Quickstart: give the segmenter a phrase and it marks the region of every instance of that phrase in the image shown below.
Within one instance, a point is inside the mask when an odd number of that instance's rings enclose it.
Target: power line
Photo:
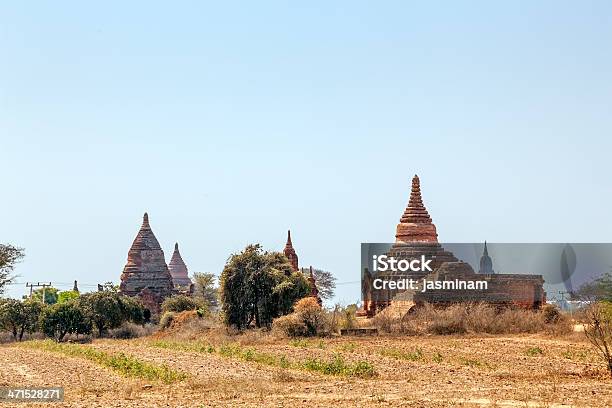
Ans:
[[[27,282],[25,286],[30,288],[30,293],[29,297],[32,298],[33,292],[33,288],[36,287],[42,287],[42,301],[44,305],[45,303],[45,292],[47,287],[51,287],[52,286],[51,282],[47,283],[43,283],[37,282],[36,284]]]

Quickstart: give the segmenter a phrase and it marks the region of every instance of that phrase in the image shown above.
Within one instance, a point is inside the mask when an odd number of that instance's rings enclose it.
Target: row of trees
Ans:
[[[292,313],[295,302],[311,294],[311,288],[305,273],[294,271],[284,254],[277,252],[264,252],[260,245],[248,245],[243,252],[231,256],[220,277],[220,288],[215,287],[215,275],[207,273],[194,273],[195,292],[194,297],[208,310],[216,310],[221,302],[222,315],[226,324],[242,329],[252,326],[269,328],[275,318]],[[100,337],[106,330],[118,327],[125,321],[141,323],[150,317],[140,303],[132,298],[122,296],[112,291],[99,292],[82,295],[75,291],[58,292],[54,287],[33,292],[31,299],[24,301],[0,300],[0,330],[8,330],[17,339],[21,340],[25,334],[40,331],[61,341],[67,334],[89,334],[95,329]],[[6,284],[10,282],[15,264],[23,258],[23,250],[9,245],[0,245],[0,296]],[[314,273],[320,295],[324,300],[333,297],[336,279],[329,272],[315,269]]]
[[[58,341],[62,341],[67,334],[90,334],[95,330],[100,337],[108,330],[116,328],[128,321],[139,324],[144,324],[151,316],[138,300],[109,291],[84,294],[72,299],[51,305],[46,305],[36,299],[30,299],[23,301],[12,299],[0,299],[0,330],[10,331],[15,339],[21,341],[25,334],[40,332]]]

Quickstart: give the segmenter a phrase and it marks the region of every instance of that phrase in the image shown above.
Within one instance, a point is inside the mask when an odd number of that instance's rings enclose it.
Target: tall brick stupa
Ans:
[[[165,260],[164,253],[150,226],[148,216],[145,212],[142,225],[128,252],[128,259],[121,275],[120,292],[129,296],[139,296],[150,310],[155,313],[159,311],[159,306],[165,297],[170,296],[173,290],[172,278]]]
[[[299,270],[298,263],[298,257],[294,248],[293,247],[291,239],[291,233],[289,229],[288,234],[287,241],[283,252],[290,262],[294,271],[298,271]]]
[[[179,249],[178,243],[175,243],[175,246],[173,254],[168,266],[173,282],[174,286],[183,287],[189,287],[192,283],[192,282],[188,275],[188,271],[187,267],[180,254]]]

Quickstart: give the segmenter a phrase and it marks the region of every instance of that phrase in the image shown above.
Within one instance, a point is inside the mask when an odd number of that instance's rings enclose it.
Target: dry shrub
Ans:
[[[126,322],[118,328],[114,329],[108,331],[107,337],[117,339],[129,339],[143,337],[152,334],[154,330],[154,326],[149,324],[144,326],[135,324],[131,322]]]
[[[278,334],[288,337],[297,337],[306,336],[307,330],[305,323],[295,314],[289,314],[278,318],[273,321],[273,331]]]
[[[458,304],[436,311],[436,316],[429,321],[428,332],[432,334],[446,335],[449,334],[462,334],[468,332],[466,315],[468,315],[466,308],[462,305]]]
[[[212,329],[218,329],[222,331],[219,324],[214,315],[206,315],[203,317],[195,310],[177,313],[171,312],[167,312],[162,315],[159,326],[159,331],[153,335],[157,338],[172,338],[178,340],[192,340],[201,338],[204,336],[208,336]]]
[[[499,313],[497,318],[492,326],[485,332],[490,333],[498,334],[505,333],[534,333],[544,331],[545,327],[545,324],[543,316],[540,312],[522,309],[505,309]]]
[[[356,317],[357,305],[353,304],[343,307],[339,304],[336,304],[334,309],[326,312],[327,330],[331,333],[338,333],[342,329],[351,329],[358,326],[358,322]]]
[[[308,335],[313,336],[321,333],[325,330],[327,321],[325,312],[314,297],[306,297],[298,301],[294,307],[294,312],[304,323],[306,327]]]
[[[499,309],[489,304],[483,303],[465,303],[436,308],[429,304],[420,305],[413,313],[402,317],[391,315],[384,310],[375,316],[372,323],[381,331],[391,333],[414,334],[442,334],[484,333],[495,334],[528,333],[545,332],[553,334],[563,334],[572,332],[572,327],[570,319],[559,311],[552,309],[548,305],[540,311],[536,311],[517,308],[505,308]]]
[[[386,309],[385,309],[375,315],[372,321],[373,326],[377,328],[380,332],[392,333],[398,324],[402,319],[394,316]],[[399,330],[397,331],[404,332],[403,330]]]
[[[585,312],[587,323],[584,327],[584,334],[599,354],[605,363],[612,378],[612,304],[608,302],[598,302],[590,305]]]
[[[312,297],[306,297],[298,301],[294,307],[294,312],[288,315],[275,319],[273,323],[273,329],[278,333],[288,337],[311,336],[321,335],[329,331],[329,325],[326,313],[318,303],[316,299]]]
[[[498,314],[495,309],[489,305],[482,303],[478,303],[467,305],[465,316],[467,330],[477,333],[490,333],[494,332],[493,328],[495,327],[498,316]]]
[[[15,340],[11,333],[7,332],[4,332],[0,331],[0,344],[14,342]]]

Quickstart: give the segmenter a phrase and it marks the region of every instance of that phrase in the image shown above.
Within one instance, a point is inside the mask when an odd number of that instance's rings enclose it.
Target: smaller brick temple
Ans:
[[[289,229],[288,232],[287,241],[283,251],[284,255],[288,258],[292,266],[294,271],[298,271],[299,270],[298,263],[298,257],[294,248],[293,247],[291,237],[291,232]]]
[[[290,263],[294,272],[298,272],[299,271],[306,276],[310,286],[311,290],[310,297],[314,297],[321,306],[322,304],[322,300],[319,294],[316,283],[316,279],[314,275],[312,266],[310,266],[309,271],[309,275],[307,276],[303,269],[301,271],[298,264],[298,256],[293,246],[291,238],[291,233],[288,229],[287,241],[283,251],[284,255],[286,256]]]
[[[179,249],[178,243],[175,243],[174,251],[171,259],[168,265],[169,270],[172,277],[173,283],[175,287],[188,289],[192,284],[192,282],[188,275],[188,269],[180,254]]]
[[[120,292],[126,295],[139,297],[147,308],[154,314],[159,313],[161,303],[166,297],[171,296],[174,290],[173,280],[165,260],[164,253],[150,226],[148,214],[144,213],[143,222],[128,252],[128,259],[121,275]]]

